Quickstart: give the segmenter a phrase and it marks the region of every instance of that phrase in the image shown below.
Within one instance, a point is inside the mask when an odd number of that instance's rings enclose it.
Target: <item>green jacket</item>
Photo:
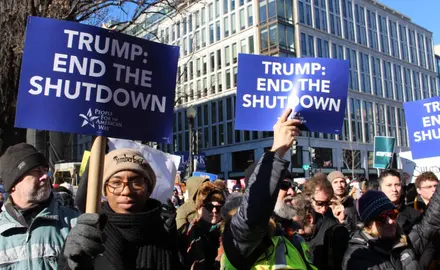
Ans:
[[[28,225],[21,213],[15,209],[10,198],[5,203],[0,214],[0,269],[17,270],[57,269],[58,264],[57,261],[60,254],[62,252],[65,240],[71,228],[76,224],[76,220],[79,212],[74,209],[63,206],[63,201],[57,194],[51,196],[50,201],[29,223]]]

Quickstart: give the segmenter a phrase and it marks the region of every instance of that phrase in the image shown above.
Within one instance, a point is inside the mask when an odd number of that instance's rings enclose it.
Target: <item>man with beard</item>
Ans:
[[[0,178],[3,179],[5,189],[10,195],[4,204],[4,210],[0,215],[0,268],[15,269],[57,269],[57,259],[60,254],[69,231],[76,223],[77,211],[68,207],[64,207],[61,198],[51,192],[51,182],[48,176],[48,165],[43,155],[32,146],[24,143],[9,147],[0,159]]]
[[[286,197],[283,203],[277,203],[275,210],[276,214],[283,218],[283,230],[287,233],[289,240],[291,235],[298,234],[303,237],[310,248],[312,255],[312,262],[318,269],[337,270],[341,269],[341,265],[344,253],[347,247],[349,236],[347,229],[342,225],[337,224],[335,220],[319,213],[315,210],[313,204],[309,198],[302,194],[298,194],[292,197]]]

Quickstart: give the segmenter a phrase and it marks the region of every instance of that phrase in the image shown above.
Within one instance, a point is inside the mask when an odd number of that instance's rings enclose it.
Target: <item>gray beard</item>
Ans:
[[[284,201],[280,200],[277,200],[274,210],[275,214],[279,217],[285,219],[290,220],[297,215],[297,211],[296,210],[292,208],[292,206],[285,204]]]

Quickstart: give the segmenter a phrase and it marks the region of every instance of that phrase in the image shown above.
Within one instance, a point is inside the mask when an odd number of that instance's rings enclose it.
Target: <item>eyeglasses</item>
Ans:
[[[221,209],[223,205],[213,205],[212,203],[208,203],[203,206],[210,212],[212,212],[214,208],[215,208],[218,213]]]
[[[323,207],[328,206],[330,205],[330,201],[318,201],[314,198],[312,196],[312,199],[315,203],[316,206]]]
[[[125,182],[121,181],[111,181],[106,183],[106,184],[112,194],[116,195],[120,195],[127,185],[131,190],[136,191],[143,191],[145,188],[145,183],[144,179],[135,179],[137,180]]]
[[[396,220],[399,214],[399,212],[397,209],[393,209],[393,210],[386,211],[377,216],[374,220],[379,223],[386,224],[388,220],[388,218],[392,220]]]

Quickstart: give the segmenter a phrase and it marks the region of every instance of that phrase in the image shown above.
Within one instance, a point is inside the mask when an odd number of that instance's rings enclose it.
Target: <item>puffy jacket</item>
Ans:
[[[72,208],[63,206],[64,203],[60,197],[55,194],[49,200],[47,204],[32,220],[28,226],[21,213],[14,208],[11,200],[9,198],[3,207],[3,211],[0,215],[0,269],[16,270],[29,269],[57,269],[57,260],[62,250],[67,236],[70,230],[76,223],[76,219],[79,213]]]
[[[277,198],[281,182],[288,167],[289,162],[281,158],[277,153],[271,152],[266,152],[260,160],[250,178],[244,194],[244,197],[237,212],[230,220],[226,222],[222,239],[225,254],[230,264],[236,269],[251,269],[260,258],[269,251],[274,249],[274,243],[269,231],[269,223]],[[302,262],[297,262],[298,266],[304,266],[294,269],[306,269],[307,262],[301,257]],[[289,253],[285,256],[291,256],[298,260],[297,254]],[[302,251],[297,250],[299,253],[302,254]]]
[[[368,234],[359,231],[355,233],[349,243],[349,247],[345,254],[343,262],[343,269],[356,270],[375,270],[402,269],[415,270],[420,269],[417,260],[426,249],[431,240],[440,229],[440,215],[437,214],[440,212],[440,188],[437,188],[434,194],[422,220],[417,224],[412,227],[407,237],[402,236],[401,240],[407,239],[410,243],[403,241],[396,243],[390,252],[385,251],[377,240],[372,239]]]
[[[181,229],[183,225],[191,223],[196,216],[196,210],[195,197],[197,192],[200,187],[205,181],[209,181],[210,180],[202,177],[191,177],[187,180],[187,184],[186,188],[188,192],[188,198],[186,202],[177,209],[177,213],[176,220],[177,230]]]

